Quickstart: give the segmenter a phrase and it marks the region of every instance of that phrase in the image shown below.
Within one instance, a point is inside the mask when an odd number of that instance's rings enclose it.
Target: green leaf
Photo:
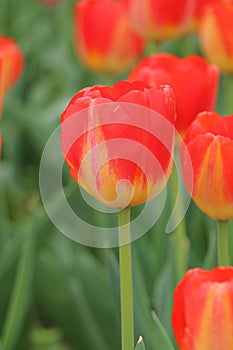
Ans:
[[[145,284],[143,282],[143,277],[140,270],[140,266],[138,263],[137,255],[134,253],[134,266],[137,278],[134,280],[135,310],[136,331],[137,329],[141,333],[136,333],[142,335],[147,345],[148,349],[159,350],[164,350],[162,349],[170,350],[174,350],[172,343],[162,324],[158,318],[152,313],[151,317],[151,305],[149,297],[145,288]]]
[[[17,341],[20,334],[22,330],[28,309],[29,305],[31,290],[32,279],[34,270],[35,252],[35,239],[36,237],[34,227],[34,219],[30,228],[24,236],[24,241],[22,247],[21,258],[15,281],[7,314],[6,319],[3,330],[3,334],[2,339],[4,347],[4,350],[12,350],[16,348]]]
[[[112,311],[112,307],[110,302],[114,302],[108,286],[107,274],[103,266],[87,249],[75,244],[61,235],[57,235],[51,241],[52,246],[41,254],[37,272],[38,288],[38,295],[40,302],[53,317],[63,330],[67,338],[76,348],[92,348],[95,343],[95,350],[107,350],[114,336],[115,330],[119,328],[115,321],[115,315]],[[104,303],[96,302],[96,300],[104,300]],[[117,349],[118,347],[114,344],[112,348]]]
[[[173,293],[175,288],[174,273],[174,265],[172,260],[168,260],[161,270],[156,280],[155,284],[153,288],[152,300],[153,304],[152,308],[156,310],[158,317],[168,332],[171,337],[172,333],[171,324],[170,320],[173,303]],[[173,237],[168,237],[171,239]]]
[[[142,337],[140,336],[136,346],[135,349],[136,350],[145,350],[145,347],[144,342]]]
[[[22,236],[20,235],[15,235],[11,240],[9,239],[5,246],[1,251],[0,260],[0,279],[7,273],[10,268],[15,262],[17,258],[20,253],[20,246],[22,242]]]
[[[175,350],[174,346],[173,346],[171,341],[169,337],[162,324],[157,316],[154,311],[151,312],[154,323],[155,332],[157,336],[158,343],[160,344],[160,349],[173,350]]]

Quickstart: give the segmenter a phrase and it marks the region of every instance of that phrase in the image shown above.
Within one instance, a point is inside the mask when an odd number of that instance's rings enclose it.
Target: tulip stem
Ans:
[[[226,220],[218,220],[218,262],[219,266],[227,266],[230,264],[229,257],[229,251],[228,232],[228,221]]]
[[[120,275],[120,284],[121,306],[121,330],[122,350],[134,350],[134,324],[133,301],[132,272],[132,259],[131,254],[130,231],[130,208],[126,208],[118,213],[119,233],[119,253]],[[122,241],[129,241],[129,243],[122,245],[121,244]]]
[[[232,75],[228,74],[224,74],[222,75],[223,85],[223,92],[224,90],[223,96],[225,96],[223,103],[223,106],[225,113],[224,115],[228,115],[232,113],[233,105],[232,93],[231,93],[233,85],[233,79]]]
[[[176,282],[179,282],[183,277],[187,269],[187,240],[185,222],[183,218],[178,224],[173,233],[174,237],[174,265],[176,276]],[[173,205],[175,204],[177,198],[179,185],[178,178],[178,169],[174,169],[171,176],[171,197]],[[183,214],[183,207],[182,198],[179,198],[176,206],[175,215],[178,221],[182,218]],[[177,156],[177,154],[174,155]]]

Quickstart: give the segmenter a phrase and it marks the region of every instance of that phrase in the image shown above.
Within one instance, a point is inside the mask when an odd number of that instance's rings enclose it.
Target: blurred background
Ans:
[[[0,336],[5,350],[120,350],[120,318],[118,253],[117,249],[101,249],[86,247],[72,241],[59,232],[50,221],[41,203],[38,180],[40,160],[45,145],[50,135],[60,122],[60,115],[73,95],[83,87],[96,84],[112,84],[116,81],[127,77],[128,72],[117,76],[108,76],[92,73],[80,64],[74,49],[73,28],[73,14],[74,0],[61,0],[52,6],[36,0],[0,0],[0,33],[8,37],[13,37],[23,51],[25,58],[25,68],[21,79],[5,98],[1,127],[3,138],[2,157],[0,167]],[[162,328],[163,326],[174,344],[170,322],[170,318],[173,301],[172,295],[178,280],[175,278],[173,248],[175,244],[173,234],[165,234],[165,229],[173,204],[168,195],[165,208],[158,221],[148,233],[133,243],[133,266],[136,338],[143,335],[147,350],[161,350],[164,343]],[[211,268],[217,265],[216,246],[216,231],[215,222],[203,215],[192,202],[184,219],[188,235],[187,241],[188,267],[197,267]],[[74,182],[64,169],[64,185],[69,191],[69,200],[87,220],[103,226],[106,218],[90,211],[85,206]],[[194,34],[161,44],[160,50],[183,56],[192,53],[200,53],[197,38]],[[217,109],[221,114],[232,113],[229,95],[233,90],[226,87],[225,76],[221,77]],[[144,55],[156,50],[156,46],[149,44]],[[231,223],[231,250],[233,249],[233,228]],[[134,215],[141,208],[135,208]]]

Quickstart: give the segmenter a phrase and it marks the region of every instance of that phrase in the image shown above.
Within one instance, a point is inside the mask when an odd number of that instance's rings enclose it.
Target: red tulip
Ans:
[[[63,154],[70,170],[71,175],[84,189],[103,203],[108,206],[116,207],[133,206],[144,202],[155,197],[161,190],[165,184],[171,172],[172,162],[171,155],[173,151],[175,110],[174,109],[174,96],[169,86],[151,88],[144,83],[140,82],[131,83],[127,81],[121,81],[111,87],[101,86],[88,87],[77,93],[70,102],[61,117],[62,125],[62,133],[61,137]]]
[[[193,0],[166,0],[168,1],[160,0],[155,1],[153,0],[122,0],[124,5],[130,22],[137,32],[145,38],[149,40],[168,40],[178,36],[184,33],[193,13]]]
[[[154,87],[158,86],[162,84],[167,84],[171,86],[176,96],[176,109],[177,113],[176,126],[177,131],[182,135],[184,134],[187,128],[198,113],[205,110],[213,110],[215,103],[217,92],[219,76],[218,70],[216,66],[210,65],[202,58],[196,55],[191,55],[184,58],[180,58],[171,54],[163,53],[161,54],[154,54],[144,59],[134,68],[129,76],[129,80],[141,80]]]
[[[144,49],[144,40],[135,33],[130,26],[126,18],[123,8],[120,3],[112,0],[88,0],[77,2],[75,6],[75,42],[78,54],[83,63],[88,69],[99,72],[114,73],[122,72],[129,68],[132,63],[141,55]]]
[[[219,114],[212,112],[204,112],[199,114],[194,122],[190,126],[184,139],[184,143],[181,147],[181,160],[184,180],[191,195],[194,201],[201,210],[211,217],[216,219],[225,220],[233,218],[233,127],[233,115],[228,117],[222,118]],[[186,163],[190,156],[191,159],[194,179],[192,185],[190,182],[190,175],[186,168]]]
[[[4,37],[5,36],[0,36],[0,115],[2,110],[3,105],[3,101],[5,93],[17,82],[22,72],[24,64],[24,60],[23,55],[20,49],[16,43],[13,39]]]
[[[232,36],[233,28],[233,1],[223,1],[211,7],[205,13],[200,24],[200,28],[199,32],[200,42],[203,52],[210,61],[218,65],[221,71],[226,72],[233,72],[233,34]]]
[[[190,270],[186,273],[183,279],[178,285],[174,294],[174,305],[172,315],[172,323],[173,329],[179,350],[233,350],[233,267],[219,267],[209,271],[207,271],[197,268]]]

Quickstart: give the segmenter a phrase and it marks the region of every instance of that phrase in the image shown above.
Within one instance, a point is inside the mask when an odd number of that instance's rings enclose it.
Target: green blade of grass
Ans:
[[[23,245],[22,246],[21,257],[15,281],[5,322],[3,329],[2,342],[3,342],[4,350],[11,350],[16,349],[17,340],[24,324],[28,309],[30,300],[31,288],[31,284],[34,270],[35,252],[35,242],[36,236],[33,223],[28,231],[25,233]]]

